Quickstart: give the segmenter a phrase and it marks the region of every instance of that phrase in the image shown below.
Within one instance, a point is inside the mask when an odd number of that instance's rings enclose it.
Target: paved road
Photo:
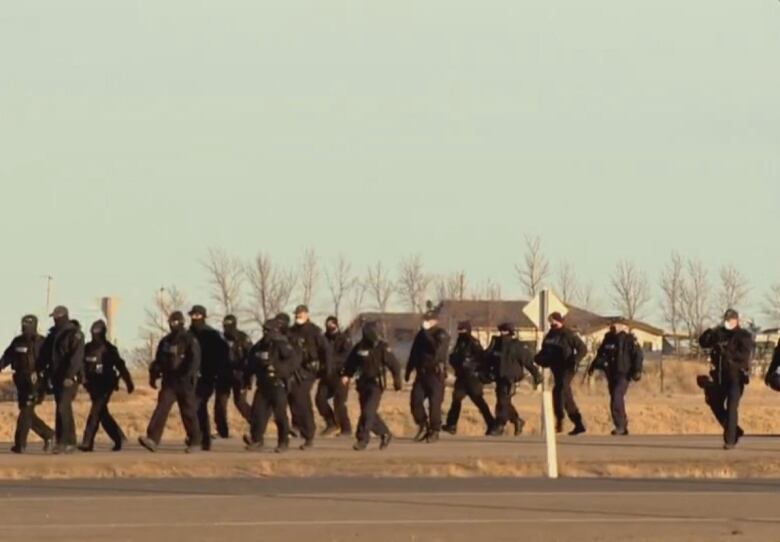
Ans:
[[[772,481],[694,482],[690,481],[494,479],[419,479],[313,478],[305,479],[220,479],[36,481],[0,483],[0,524],[4,540],[156,541],[201,540],[335,541],[340,540],[402,541],[603,540],[777,540],[780,536],[780,484]]]

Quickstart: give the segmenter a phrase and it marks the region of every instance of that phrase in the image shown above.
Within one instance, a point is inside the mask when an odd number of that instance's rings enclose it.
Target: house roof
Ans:
[[[455,326],[460,321],[469,320],[474,328],[493,329],[503,323],[512,323],[519,329],[535,328],[534,323],[522,311],[528,303],[527,301],[475,301],[467,300],[463,301],[451,300],[446,300],[441,303],[440,316],[440,321]]]

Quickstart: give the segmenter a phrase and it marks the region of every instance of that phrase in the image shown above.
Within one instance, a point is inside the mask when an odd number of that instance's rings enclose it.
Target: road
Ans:
[[[557,480],[494,478],[381,479],[363,478],[328,478],[284,479],[260,479],[78,480],[74,481],[20,481],[0,483],[0,521],[4,540],[35,541],[53,540],[170,542],[179,540],[218,541],[316,541],[369,540],[373,542],[408,541],[599,540],[777,540],[779,528],[780,484],[773,481],[729,481]]]

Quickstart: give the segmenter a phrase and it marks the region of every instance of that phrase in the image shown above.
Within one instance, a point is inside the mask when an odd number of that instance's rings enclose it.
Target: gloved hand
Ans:
[[[642,377],[642,373],[637,371],[631,375],[631,380],[635,381],[633,382],[638,382],[640,381]]]
[[[154,375],[150,375],[149,382],[149,384],[151,388],[156,390],[157,388],[157,377]]]
[[[398,392],[402,391],[403,387],[403,383],[399,381],[395,381],[394,384],[394,389],[397,393]]]
[[[132,394],[134,392],[135,388],[134,384],[131,380],[126,382],[126,386],[128,394]]]

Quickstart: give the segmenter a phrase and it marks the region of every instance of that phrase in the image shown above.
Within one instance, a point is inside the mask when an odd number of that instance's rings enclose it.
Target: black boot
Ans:
[[[157,452],[158,444],[148,437],[143,436],[138,439],[140,445],[146,449],[151,452]]]
[[[381,440],[379,450],[383,450],[388,448],[393,439],[393,435],[389,433],[386,434],[381,436]]]
[[[439,441],[439,431],[430,431],[427,436],[426,439],[427,443],[431,444],[436,443]]]
[[[575,426],[573,430],[568,434],[571,436],[576,436],[585,433],[586,429],[582,421],[582,417],[580,413],[575,414],[570,416],[570,417]]]
[[[450,425],[446,425],[442,427],[442,431],[443,431],[452,435],[456,435],[457,433],[457,427],[455,426]]]
[[[425,441],[428,435],[428,429],[427,425],[420,425],[418,429],[418,431],[413,440],[416,442],[421,442]]]
[[[513,422],[514,428],[514,436],[520,436],[522,433],[525,425],[525,421],[521,419],[519,419]]]

